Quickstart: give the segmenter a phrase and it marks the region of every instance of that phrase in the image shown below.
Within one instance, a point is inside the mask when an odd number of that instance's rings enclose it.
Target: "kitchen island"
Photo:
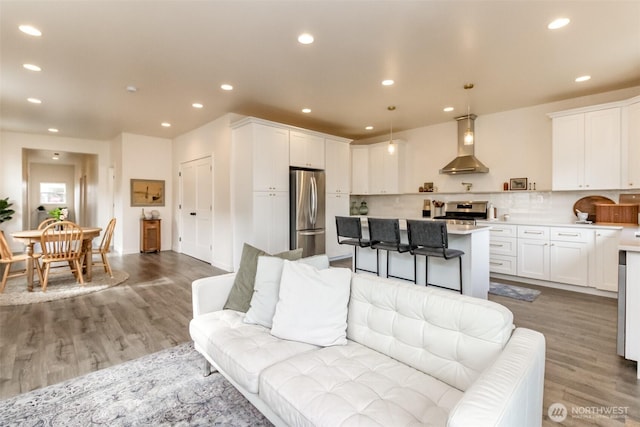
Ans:
[[[625,284],[624,289],[619,289],[619,329],[624,325],[624,335],[618,338],[624,341],[618,345],[619,354],[623,355],[626,359],[633,360],[637,362],[640,360],[640,237],[635,234],[640,232],[640,228],[635,227],[623,228],[620,238],[619,247],[621,254],[621,259],[626,259],[626,277],[621,275]],[[637,368],[637,378],[640,379],[640,362]]]
[[[478,298],[487,299],[489,288],[489,226],[455,225],[447,225],[449,248],[462,250],[464,254],[462,258],[462,275],[463,293]],[[446,260],[441,258],[429,257],[429,283],[459,291],[459,269],[457,260]],[[389,274],[414,281],[414,257],[408,252],[404,253],[390,252]],[[369,248],[358,249],[358,268],[375,271],[376,267],[376,251]],[[417,282],[420,286],[425,284],[425,256],[417,256]],[[381,250],[379,254],[380,276],[386,277],[386,251]],[[400,219],[401,242],[408,243],[406,220]],[[369,235],[367,217],[361,217],[363,238],[368,239]]]

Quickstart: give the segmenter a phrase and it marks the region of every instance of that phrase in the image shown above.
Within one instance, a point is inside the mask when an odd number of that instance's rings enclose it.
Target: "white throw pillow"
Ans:
[[[259,256],[258,260],[253,294],[250,303],[250,307],[245,316],[244,323],[256,324],[271,328],[277,302],[279,298],[279,291],[284,259],[277,257],[263,256]],[[324,269],[329,267],[329,260],[327,255],[317,255],[294,261],[307,264],[315,267],[319,269]]]
[[[350,290],[351,270],[344,268],[334,268],[319,270],[312,266],[301,263],[291,262],[285,260],[280,285],[279,298],[273,319],[271,334],[279,338],[303,342],[321,346],[343,345],[347,343],[346,336],[348,305]]]

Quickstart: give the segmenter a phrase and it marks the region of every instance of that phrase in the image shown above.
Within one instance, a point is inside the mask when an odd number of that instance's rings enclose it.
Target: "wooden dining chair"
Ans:
[[[100,255],[102,261],[98,262],[94,262],[93,265],[102,265],[106,273],[113,279],[113,274],[108,259],[107,254],[109,253],[114,230],[116,223],[116,218],[112,218],[109,222],[106,228],[99,246],[97,249],[92,249],[92,255]]]
[[[2,276],[2,281],[0,284],[0,294],[4,291],[8,279],[34,273],[32,271],[28,271],[26,267],[24,269],[11,272],[11,268],[14,264],[23,262],[26,264],[29,256],[26,254],[20,254],[14,255],[11,250],[2,231],[0,231],[0,264],[4,265],[4,272]],[[34,266],[37,271],[41,284],[43,281],[43,277],[38,258],[40,258],[40,254],[34,254],[33,257]]]
[[[58,219],[56,218],[51,217],[45,219],[39,224],[37,229],[40,230],[44,229],[47,226],[52,223],[57,222],[58,222]]]
[[[43,229],[41,240],[42,253],[41,260],[44,268],[42,286],[42,292],[46,291],[52,263],[62,263],[61,267],[68,266],[76,278],[78,283],[84,285],[81,258],[83,254],[83,232],[80,226],[70,221],[61,221],[50,224]]]

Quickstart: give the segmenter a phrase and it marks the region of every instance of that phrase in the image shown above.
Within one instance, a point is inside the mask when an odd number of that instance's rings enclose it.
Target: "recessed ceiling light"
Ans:
[[[129,85],[126,87],[126,91],[130,93],[136,93],[138,89],[137,88],[137,87],[133,85]]]
[[[40,104],[43,102],[39,99],[35,98],[28,98],[27,101],[34,104]]]
[[[57,133],[60,131],[56,128],[49,128],[48,131],[52,133]]]
[[[229,91],[233,90],[233,86],[229,84],[222,84],[220,87],[222,90]]]
[[[22,32],[29,35],[38,37],[42,35],[41,31],[34,27],[30,25],[20,25],[19,28]]]
[[[387,80],[383,80],[382,83],[383,86],[390,86],[394,84],[395,83],[394,80],[390,79],[385,79]]]
[[[162,122],[161,125],[163,127],[171,127],[171,124],[167,122]]]
[[[312,110],[309,108],[303,108],[301,111],[306,114],[311,113]]]
[[[298,36],[298,42],[302,44],[312,44],[314,41],[314,36],[308,33],[303,33]]]
[[[367,126],[366,125],[365,130],[372,130],[375,128],[372,126]]]
[[[591,76],[587,75],[585,75],[583,76],[577,77],[575,80],[575,82],[583,82],[587,81],[591,79]]]
[[[452,107],[446,107],[442,110],[445,112],[450,112],[454,110],[454,108]]]
[[[548,24],[548,29],[553,30],[561,28],[569,24],[571,19],[567,18],[558,18]]]
[[[203,104],[199,103],[194,103],[193,102],[192,107],[199,109],[203,108]]]
[[[38,66],[33,64],[23,64],[23,68],[24,68],[31,71],[41,71],[41,67]]]

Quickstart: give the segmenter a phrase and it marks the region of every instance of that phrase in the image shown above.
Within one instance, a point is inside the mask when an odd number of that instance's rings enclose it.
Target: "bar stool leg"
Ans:
[[[427,256],[425,256],[425,286],[427,286],[429,285],[428,280],[428,261],[429,257]]]
[[[354,246],[354,255],[353,272],[355,273],[357,269],[357,258],[358,246]]]
[[[376,273],[379,277],[380,276],[379,269],[379,249],[376,249]]]
[[[414,284],[417,284],[417,255],[414,255]]]
[[[460,289],[460,294],[463,294],[462,283],[462,273],[461,256],[458,257],[459,261],[459,271]]]
[[[389,264],[390,252],[388,251],[386,251],[387,255],[386,256],[386,278],[390,277],[389,276]]]

